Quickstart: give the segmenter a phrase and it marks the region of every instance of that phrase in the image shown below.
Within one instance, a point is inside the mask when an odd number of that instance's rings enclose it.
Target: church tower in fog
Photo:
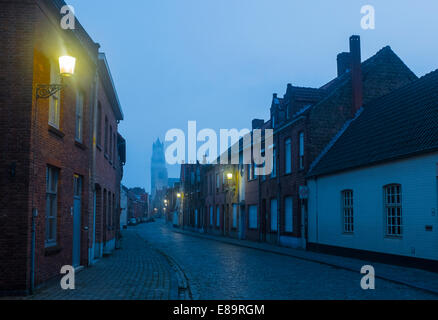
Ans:
[[[154,144],[153,142],[153,151],[151,161],[151,196],[152,200],[155,197],[157,190],[163,189],[167,188],[168,184],[168,174],[166,166],[165,156],[164,149],[164,144],[158,138]]]

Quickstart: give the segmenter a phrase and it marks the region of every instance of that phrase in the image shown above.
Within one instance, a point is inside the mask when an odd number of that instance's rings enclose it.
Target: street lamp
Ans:
[[[46,99],[52,96],[67,86],[63,82],[63,78],[61,78],[61,84],[37,84],[36,89],[36,97],[37,99],[41,98]],[[69,56],[60,56],[59,59],[59,63],[60,73],[62,77],[70,77],[74,75],[75,68],[76,64],[76,58]]]
[[[226,173],[228,174],[226,175],[228,180],[232,180],[233,179],[233,175],[230,171],[230,173]]]
[[[177,193],[177,198],[181,198],[181,193]]]

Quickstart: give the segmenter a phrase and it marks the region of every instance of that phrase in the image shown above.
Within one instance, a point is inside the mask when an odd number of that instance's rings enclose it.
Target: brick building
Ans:
[[[300,199],[300,189],[306,190],[306,174],[311,164],[347,122],[353,118],[362,105],[409,83],[417,78],[412,72],[388,46],[384,48],[365,61],[361,62],[360,38],[353,35],[350,39],[350,51],[339,54],[337,58],[338,77],[319,88],[307,88],[288,85],[285,95],[281,98],[274,94],[270,110],[272,115],[268,121],[256,119],[252,123],[252,129],[273,129],[274,134],[273,145],[264,148],[273,148],[274,159],[273,172],[269,175],[256,175],[254,164],[243,164],[242,155],[250,146],[246,146],[240,141],[240,165],[225,166],[217,164],[205,166],[200,170],[204,184],[203,193],[195,202],[185,201],[187,214],[205,200],[204,211],[208,224],[207,232],[258,241],[265,241],[293,247],[306,246],[306,199]],[[231,194],[227,188],[226,175],[227,171],[234,172],[233,177],[236,184]]]
[[[66,2],[59,0],[19,0],[15,1],[0,1],[0,27],[2,31],[1,52],[9,52],[0,56],[2,75],[0,79],[0,107],[2,114],[0,121],[1,149],[0,166],[6,174],[0,175],[2,198],[0,206],[0,294],[25,294],[48,279],[58,276],[63,265],[86,266],[91,262],[90,255],[93,244],[93,184],[90,180],[98,163],[94,162],[93,151],[94,121],[99,79],[99,47],[88,35],[78,21],[74,30],[63,30],[60,26],[60,9]],[[60,76],[58,58],[65,55],[76,57],[76,68],[73,77]],[[51,91],[36,89],[48,89],[47,84],[58,84],[50,87]],[[118,190],[114,179],[114,190]]]
[[[97,105],[95,121],[95,143],[93,155],[94,161],[94,174],[92,178],[94,185],[94,206],[93,211],[94,215],[93,219],[94,231],[92,235],[92,245],[90,256],[92,260],[100,257],[104,254],[110,254],[115,248],[116,234],[120,228],[120,183],[122,176],[122,167],[123,163],[122,159],[119,155],[119,151],[123,145],[117,145],[120,140],[120,134],[118,134],[118,124],[123,118],[123,114],[105,54],[99,52],[98,59],[98,70]]]

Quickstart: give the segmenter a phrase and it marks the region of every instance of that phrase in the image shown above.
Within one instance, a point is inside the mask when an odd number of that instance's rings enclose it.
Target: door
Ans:
[[[82,184],[82,180],[80,176],[76,175],[74,177],[74,195],[73,218],[73,256],[72,267],[76,267],[80,265],[80,261],[81,229],[81,204]]]
[[[246,235],[245,234],[246,223],[245,216],[245,206],[243,205],[240,206],[239,215],[239,239],[245,239]]]

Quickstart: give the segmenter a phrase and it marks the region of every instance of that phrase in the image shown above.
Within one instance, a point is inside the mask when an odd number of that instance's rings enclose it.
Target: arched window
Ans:
[[[342,205],[343,227],[343,232],[346,233],[353,233],[354,231],[354,217],[353,196],[353,190],[343,190],[342,193]]]
[[[400,184],[391,184],[383,187],[384,191],[384,211],[386,223],[386,235],[391,236],[402,236],[403,231],[402,226],[402,192]]]

